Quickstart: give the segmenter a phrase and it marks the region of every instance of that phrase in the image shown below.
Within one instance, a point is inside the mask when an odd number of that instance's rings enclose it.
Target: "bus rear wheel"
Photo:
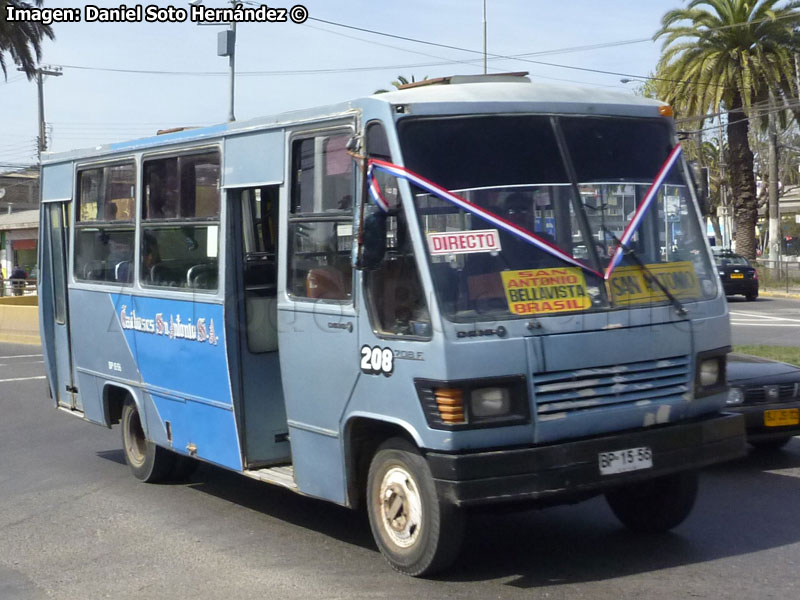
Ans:
[[[404,440],[398,438],[389,440],[379,447],[370,464],[367,486],[367,505],[371,530],[381,552],[393,568],[399,572],[413,576],[430,575],[447,567],[455,560],[460,549],[464,531],[464,515],[460,509],[439,499],[428,465],[416,447]]]
[[[636,532],[649,533],[659,533],[667,531],[681,524],[689,515],[694,505],[698,490],[698,476],[695,470],[666,476],[621,487],[606,494],[606,499],[616,517],[628,528]]]
[[[141,481],[153,483],[163,481],[169,478],[175,465],[176,455],[170,451],[156,445],[147,439],[143,429],[139,412],[134,400],[128,396],[124,403],[121,416],[122,441],[126,461],[134,476]]]

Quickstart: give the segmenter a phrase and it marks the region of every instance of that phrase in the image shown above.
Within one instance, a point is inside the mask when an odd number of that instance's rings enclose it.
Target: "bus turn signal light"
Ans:
[[[660,115],[666,117],[672,117],[674,116],[674,112],[672,107],[668,105],[661,105],[658,110]]]
[[[464,395],[463,390],[454,388],[436,388],[434,393],[439,413],[443,423],[452,424],[458,424],[466,422],[464,410],[463,397]]]

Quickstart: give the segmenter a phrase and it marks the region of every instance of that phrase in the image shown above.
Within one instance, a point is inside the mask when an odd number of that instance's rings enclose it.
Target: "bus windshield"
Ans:
[[[407,119],[398,125],[405,168],[464,200],[461,204],[412,181],[414,204],[424,232],[436,292],[445,315],[454,320],[494,319],[613,309],[618,307],[669,302],[664,287],[681,303],[715,297],[716,283],[680,159],[667,164],[673,149],[669,126],[657,119],[516,115]]]

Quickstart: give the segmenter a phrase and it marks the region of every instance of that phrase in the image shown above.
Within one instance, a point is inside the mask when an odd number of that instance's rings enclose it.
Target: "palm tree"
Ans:
[[[404,75],[399,75],[397,80],[393,81],[392,84],[396,89],[400,89],[401,87],[410,83],[415,83],[416,81],[414,75],[412,75],[410,80],[403,76]],[[385,93],[390,90],[384,89],[379,89],[372,93],[376,94]],[[428,76],[426,76],[420,81],[424,81],[428,79]]]
[[[19,9],[29,9],[42,6],[44,0],[35,0],[31,3],[18,0],[0,0],[0,66],[6,80],[8,76],[7,65],[5,55],[9,54],[12,61],[22,69],[29,79],[33,78],[36,72],[37,65],[41,58],[41,41],[45,36],[50,39],[54,39],[54,34],[51,27],[40,22],[28,21],[14,21],[10,22],[6,20],[6,7],[10,6]]]
[[[791,1],[781,4],[783,0],[691,0],[686,8],[669,11],[662,18],[662,26],[653,39],[664,38],[663,53],[658,66],[660,96],[685,116],[700,116],[723,109],[727,114],[728,159],[736,227],[736,251],[751,258],[755,257],[755,227],[757,211],[753,155],[748,139],[749,127],[748,115],[755,113],[754,108],[766,105],[770,90],[784,100],[797,96],[794,74],[793,53],[798,49],[798,39],[794,32],[800,28],[800,1]]]

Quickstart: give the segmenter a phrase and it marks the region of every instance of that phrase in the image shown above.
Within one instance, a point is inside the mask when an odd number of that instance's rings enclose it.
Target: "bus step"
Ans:
[[[294,469],[293,465],[284,465],[254,470],[245,470],[243,475],[265,482],[282,486],[297,491],[297,485],[294,478]]]
[[[70,414],[76,416],[83,418],[84,416],[84,412],[76,408],[73,408],[62,404],[60,404],[56,407],[60,410]]]

